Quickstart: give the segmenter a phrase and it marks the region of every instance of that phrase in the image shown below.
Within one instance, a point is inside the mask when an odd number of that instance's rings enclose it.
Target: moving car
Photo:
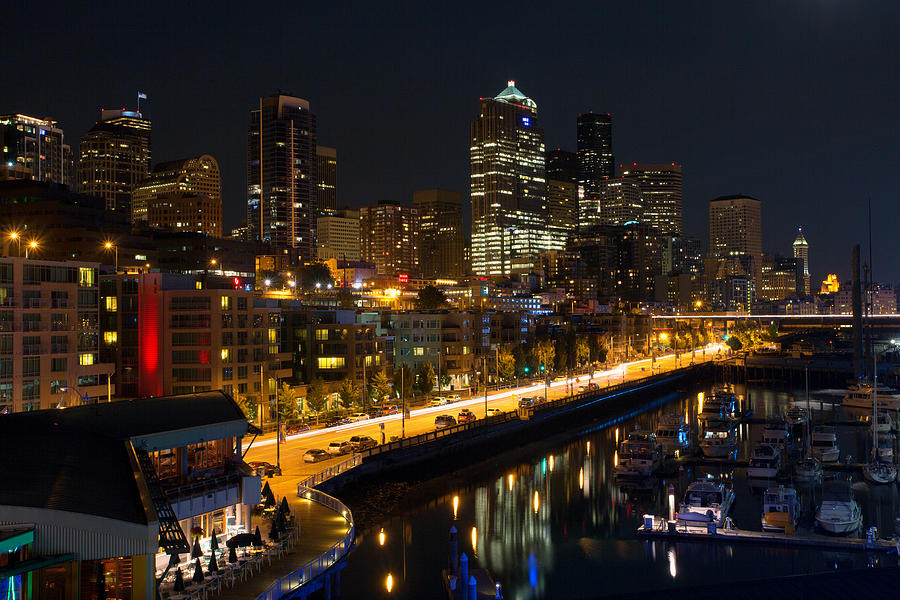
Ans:
[[[360,436],[352,436],[349,441],[354,452],[357,452],[372,448],[378,445],[375,439],[369,436]]]
[[[281,474],[281,470],[276,466],[264,461],[254,461],[248,463],[252,470],[254,475],[258,475],[264,477],[269,477]]]
[[[502,412],[500,409],[493,407],[489,408],[488,408],[486,412],[486,416],[489,417],[496,416],[502,414]]]
[[[379,409],[379,415],[382,416],[394,415],[399,413],[399,408],[395,405],[387,405],[389,406],[384,406]]]
[[[307,424],[293,424],[286,426],[285,431],[286,435],[292,435],[309,431],[312,428]]]
[[[450,415],[440,415],[435,418],[435,428],[440,429],[455,426],[457,423],[456,419]]]
[[[535,400],[531,397],[523,397],[518,400],[518,408],[528,408],[532,406]]]
[[[334,441],[329,444],[327,448],[328,454],[333,455],[342,455],[347,453],[352,452],[352,447],[350,441]]]
[[[467,409],[462,409],[458,414],[457,419],[458,423],[464,423],[476,420],[476,416],[471,410]]]
[[[361,412],[350,414],[347,418],[349,422],[357,422],[370,419],[370,416],[368,414]]]
[[[302,458],[304,463],[313,463],[321,461],[330,458],[329,454],[324,450],[315,448],[317,449],[311,449],[304,453]]]

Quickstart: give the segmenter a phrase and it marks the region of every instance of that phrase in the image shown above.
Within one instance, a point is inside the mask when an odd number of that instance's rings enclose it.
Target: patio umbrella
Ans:
[[[202,583],[204,579],[204,575],[201,564],[199,558],[195,558],[195,563],[194,572],[192,577],[192,581],[196,583]]]
[[[210,547],[211,551],[216,551],[219,547],[217,538],[217,534],[215,528],[214,528],[212,532],[212,536],[210,542]]]
[[[209,559],[208,569],[210,573],[214,573],[218,571],[218,567],[216,559],[215,553],[211,553],[210,560]]]
[[[281,511],[282,514],[286,516],[290,514],[291,513],[288,502],[287,503],[286,495],[282,500],[280,507]]]
[[[199,558],[203,556],[202,550],[199,543],[199,538],[195,538],[191,553],[191,558]]]
[[[180,567],[176,569],[173,590],[179,592],[185,590],[183,575],[181,568]]]
[[[234,536],[226,542],[226,546],[230,548],[253,546],[256,542],[256,536],[252,533],[241,533]]]
[[[280,536],[280,531],[279,531],[277,519],[272,519],[270,531],[268,536],[271,541],[277,541]]]
[[[228,562],[233,563],[239,562],[238,561],[238,559],[235,546],[231,546],[229,550],[228,561]]]
[[[276,505],[277,502],[271,489],[267,481],[262,490],[263,504],[265,508],[270,508]]]
[[[259,546],[262,546],[262,540],[260,530],[258,525],[257,524],[255,531],[254,538],[255,536],[255,544]]]

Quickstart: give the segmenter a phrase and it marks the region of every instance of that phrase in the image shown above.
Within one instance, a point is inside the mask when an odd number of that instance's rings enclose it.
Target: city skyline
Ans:
[[[10,85],[1,111],[54,118],[73,143],[90,128],[100,107],[134,108],[137,89],[148,93],[141,108],[154,123],[154,157],[158,161],[208,153],[222,166],[224,229],[228,232],[245,212],[245,135],[248,114],[262,97],[282,88],[311,101],[319,119],[320,143],[337,148],[341,156],[338,204],[356,207],[384,198],[409,204],[414,190],[438,187],[466,192],[468,177],[466,131],[476,97],[496,93],[497,82],[515,78],[540,105],[547,147],[576,151],[575,119],[588,110],[613,114],[616,162],[675,162],[684,166],[684,233],[706,239],[706,202],[720,195],[745,193],[763,200],[763,249],[788,254],[796,228],[802,225],[813,249],[810,266],[814,283],[830,271],[849,276],[849,246],[865,239],[865,211],[847,212],[847,197],[859,206],[871,195],[874,209],[886,216],[874,222],[876,278],[893,281],[900,270],[899,262],[885,250],[896,209],[890,201],[897,189],[890,177],[898,115],[891,108],[897,84],[870,75],[896,71],[897,53],[884,52],[897,7],[884,3],[864,7],[796,5],[777,12],[768,7],[656,7],[656,18],[641,22],[655,42],[643,45],[610,27],[609,35],[592,41],[591,53],[613,52],[618,59],[603,72],[584,66],[584,42],[572,43],[569,62],[560,65],[553,41],[575,39],[584,25],[555,15],[548,19],[517,17],[497,25],[504,30],[546,28],[549,38],[541,47],[522,52],[501,49],[499,35],[489,42],[489,59],[476,63],[471,49],[450,32],[461,16],[450,15],[440,24],[415,9],[382,10],[375,19],[385,28],[410,30],[410,38],[401,44],[388,44],[380,57],[347,61],[376,36],[366,28],[373,15],[336,9],[316,11],[310,39],[296,42],[308,68],[298,69],[290,56],[271,64],[241,59],[227,44],[238,23],[226,10],[199,28],[211,27],[208,43],[226,59],[199,80],[191,70],[170,72],[158,66],[194,46],[167,21],[152,18],[144,31],[114,26],[130,17],[126,8],[101,23],[91,23],[91,8],[70,18],[84,26],[70,27],[30,56],[21,45],[12,52],[22,66],[52,64],[44,79],[28,78],[29,68],[8,75]],[[122,42],[121,66],[101,63],[105,53],[74,33],[103,29],[117,39],[132,35],[140,43]],[[68,69],[49,60],[47,54],[69,46],[80,49],[85,67],[107,65],[107,70]],[[706,35],[703,44],[676,39],[662,27],[668,19],[694,22],[690,29]],[[353,42],[335,54],[312,51],[337,26]],[[349,87],[369,90],[366,119],[343,119],[359,106]],[[440,36],[440,48],[425,47],[418,57],[406,57],[407,44],[417,44],[430,34]],[[640,10],[610,5],[607,20],[627,22],[643,14]],[[275,48],[285,46],[291,38],[283,25],[275,28]],[[654,59],[669,67],[650,81],[645,78]],[[756,47],[753,29],[766,31],[767,44]],[[59,86],[73,90],[64,98],[52,92]],[[204,111],[182,110],[186,101]],[[188,11],[182,17],[193,23],[197,16]],[[742,27],[721,24],[743,19]],[[769,100],[775,91],[781,100],[776,105]],[[235,68],[243,77],[224,75]],[[248,30],[249,39],[265,32]],[[377,172],[378,190],[370,187]]]

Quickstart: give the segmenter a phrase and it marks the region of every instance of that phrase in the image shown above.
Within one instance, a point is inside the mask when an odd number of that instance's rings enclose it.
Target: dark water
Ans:
[[[413,501],[410,508],[360,534],[342,578],[344,598],[436,598],[443,597],[439,573],[448,563],[448,531],[452,525],[459,530],[459,551],[467,553],[472,567],[485,568],[503,585],[505,599],[548,598],[589,598],[686,586],[737,581],[897,563],[896,557],[800,548],[775,548],[752,544],[674,543],[638,539],[635,533],[645,513],[666,514],[668,485],[674,485],[677,501],[690,481],[711,472],[731,478],[737,498],[731,514],[738,528],[760,530],[761,488],[750,487],[742,469],[688,467],[648,480],[643,489],[625,489],[615,484],[613,467],[617,439],[636,426],[653,430],[661,414],[675,411],[695,419],[698,390],[674,396],[664,406],[618,424],[498,466],[464,486]],[[895,485],[872,488],[859,481],[853,485],[865,515],[865,527],[876,524],[883,536],[891,536],[898,502]],[[756,416],[782,414],[793,396],[789,392],[738,388],[746,407],[748,394]],[[861,457],[865,451],[865,427],[839,427],[841,453]],[[804,509],[800,532],[809,530],[819,494],[818,486],[798,486]],[[744,425],[740,431],[739,457],[746,457],[750,444],[760,437],[762,426]]]

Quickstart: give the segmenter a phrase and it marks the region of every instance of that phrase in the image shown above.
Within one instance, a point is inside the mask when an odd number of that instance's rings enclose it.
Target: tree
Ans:
[[[369,396],[377,403],[389,398],[392,392],[391,382],[383,371],[379,370],[370,378],[369,385]]]
[[[324,289],[333,284],[331,273],[327,265],[316,262],[305,264],[298,270],[298,284],[302,289],[307,290]],[[316,288],[317,282],[321,288]]]
[[[739,350],[744,346],[738,337],[733,335],[726,340],[726,344],[733,350],[731,351],[737,351]]]
[[[445,293],[441,290],[432,285],[428,285],[419,291],[417,298],[415,301],[415,307],[419,310],[430,310],[442,308],[446,306],[447,298]]]
[[[360,393],[360,388],[354,377],[347,376],[341,383],[339,394],[341,402],[344,406],[349,406],[361,404]]]
[[[584,336],[579,336],[575,345],[575,361],[580,366],[589,362],[591,353],[588,341]]]
[[[325,383],[319,376],[312,380],[308,386],[306,401],[308,408],[316,413],[316,421],[318,425],[319,414],[325,409],[328,395]]]
[[[239,393],[234,395],[234,400],[242,411],[245,417],[248,421],[253,422],[256,420],[257,414],[258,402],[255,396],[251,398]]]
[[[408,366],[404,365],[399,369],[395,370],[393,378],[393,389],[395,394],[399,399],[401,396],[401,383],[402,385],[402,397],[410,398],[414,381],[414,376],[411,370]]]
[[[451,380],[447,372],[445,370],[441,372],[439,379],[439,386],[441,390],[446,390],[449,388]]]
[[[338,303],[341,308],[355,308],[355,301],[352,290],[348,287],[341,287],[338,291]]]
[[[499,375],[501,379],[510,379],[515,377],[516,371],[516,360],[511,350],[507,348],[501,348],[498,356],[499,364]]]
[[[548,371],[553,368],[553,363],[555,358],[556,350],[554,345],[551,340],[543,340],[536,342],[532,349],[532,356],[537,364],[538,370],[542,366]]]
[[[278,410],[283,421],[290,421],[298,418],[301,412],[300,397],[296,389],[287,383],[283,382],[278,392]]]
[[[434,367],[430,361],[424,361],[420,366],[416,374],[416,382],[415,382],[417,391],[424,395],[430,393],[434,387],[436,377],[436,373]]]

